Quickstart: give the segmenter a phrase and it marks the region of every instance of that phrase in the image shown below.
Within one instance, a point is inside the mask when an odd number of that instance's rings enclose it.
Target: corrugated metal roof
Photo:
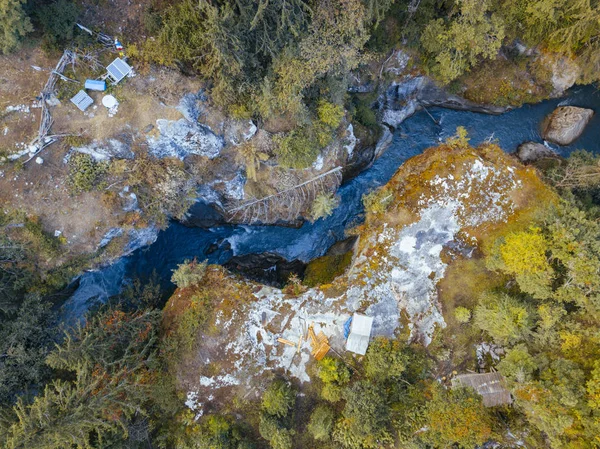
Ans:
[[[355,313],[353,316],[351,326],[350,333],[346,342],[346,350],[362,355],[365,355],[367,350],[370,338],[373,321],[374,318]]]
[[[86,79],[84,87],[87,89],[100,91],[104,91],[106,89],[106,85],[105,81],[99,80]]]
[[[118,83],[126,76],[130,73],[132,69],[129,65],[119,58],[116,58],[107,68],[109,75],[114,81]]]
[[[476,392],[482,396],[484,406],[490,407],[512,403],[512,397],[509,390],[506,387],[506,383],[504,378],[500,373],[494,372],[495,373],[465,374],[456,376],[452,381],[452,386],[472,387]]]
[[[82,112],[86,110],[92,103],[93,105],[93,100],[85,91],[81,90],[70,100],[70,101],[78,107]]]

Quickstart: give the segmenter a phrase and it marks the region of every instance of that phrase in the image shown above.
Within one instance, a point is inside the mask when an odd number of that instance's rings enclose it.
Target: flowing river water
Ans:
[[[289,260],[298,259],[307,262],[324,254],[331,245],[344,238],[346,230],[362,222],[363,216],[362,195],[388,182],[403,162],[454,135],[458,126],[464,126],[468,131],[471,145],[476,145],[489,139],[495,142],[506,152],[514,152],[518,145],[526,141],[543,142],[540,132],[542,120],[560,104],[593,108],[596,112],[583,135],[572,145],[567,147],[549,146],[562,156],[566,156],[577,148],[600,153],[600,92],[593,86],[572,88],[565,97],[525,106],[500,115],[487,115],[478,113],[437,108],[427,109],[436,122],[425,112],[419,112],[406,120],[396,129],[391,146],[367,169],[339,188],[340,203],[331,216],[312,223],[307,222],[301,227],[227,225],[209,229],[187,227],[175,222],[159,234],[154,244],[137,250],[102,269],[84,273],[80,278],[78,288],[63,306],[63,319],[68,322],[82,316],[93,303],[119,293],[125,281],[138,277],[145,278],[155,271],[166,295],[175,288],[170,284],[171,270],[187,259],[207,260],[211,263],[223,264],[233,256],[255,253],[274,252]]]

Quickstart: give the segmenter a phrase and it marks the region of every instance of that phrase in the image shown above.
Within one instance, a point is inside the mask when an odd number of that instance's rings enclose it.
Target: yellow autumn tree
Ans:
[[[260,167],[260,163],[266,161],[269,156],[265,153],[258,150],[254,144],[248,142],[238,146],[238,152],[236,156],[236,160],[241,163],[245,164],[246,168],[246,174],[249,180],[257,181],[257,172]]]
[[[509,234],[505,239],[504,243],[500,247],[500,253],[506,271],[512,274],[517,275],[527,273],[536,273],[545,272],[550,268],[546,257],[547,243],[538,228],[532,228],[528,231],[522,231]]]

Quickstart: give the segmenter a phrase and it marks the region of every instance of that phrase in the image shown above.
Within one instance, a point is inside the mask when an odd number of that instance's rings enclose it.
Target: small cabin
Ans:
[[[126,62],[119,58],[116,58],[107,68],[108,75],[112,80],[116,84],[126,77],[132,71],[132,67],[127,64]]]
[[[99,80],[87,79],[84,86],[86,90],[101,91],[105,91],[106,89],[106,82],[102,80]]]
[[[79,109],[83,112],[92,104],[93,104],[93,100],[84,90],[80,90],[70,101]]]
[[[369,344],[373,322],[373,318],[361,314],[355,313],[350,324],[350,331],[346,343],[346,350],[353,352],[360,355],[365,355]]]

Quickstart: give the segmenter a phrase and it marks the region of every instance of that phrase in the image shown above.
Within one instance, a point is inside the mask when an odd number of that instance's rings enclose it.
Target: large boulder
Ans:
[[[542,135],[545,140],[564,146],[573,143],[583,132],[586,126],[594,114],[594,110],[571,106],[564,106],[556,108],[546,120]]]
[[[559,157],[554,151],[542,144],[535,142],[528,141],[530,142],[525,142],[519,145],[515,154],[520,161],[524,163],[530,163],[535,162],[541,159],[550,158],[554,158]]]

